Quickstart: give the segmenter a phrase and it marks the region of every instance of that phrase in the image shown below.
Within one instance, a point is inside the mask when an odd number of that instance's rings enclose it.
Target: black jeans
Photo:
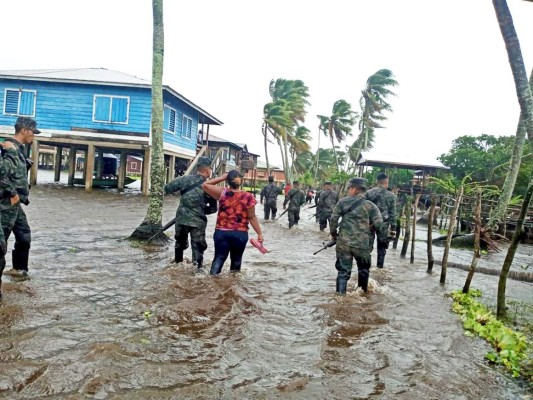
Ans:
[[[211,266],[210,275],[216,275],[220,273],[229,254],[231,261],[230,271],[236,272],[241,270],[242,257],[248,241],[248,232],[244,231],[235,231],[215,230],[214,236],[215,252],[214,259]]]

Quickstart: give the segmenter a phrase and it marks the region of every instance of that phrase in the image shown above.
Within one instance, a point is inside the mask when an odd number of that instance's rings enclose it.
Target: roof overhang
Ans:
[[[423,155],[405,155],[378,153],[374,151],[364,152],[361,154],[357,165],[378,167],[385,168],[393,168],[406,169],[430,171],[441,170],[449,170],[450,168],[444,165],[437,160],[428,158]]]

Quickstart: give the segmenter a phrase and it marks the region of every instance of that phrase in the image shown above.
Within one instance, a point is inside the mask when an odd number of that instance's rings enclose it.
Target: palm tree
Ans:
[[[291,163],[296,173],[297,173],[294,163],[297,155],[303,152],[309,151],[310,147],[308,141],[311,139],[310,134],[310,130],[303,126],[298,126],[295,131],[294,134],[289,136],[289,140],[291,157]]]
[[[151,163],[149,204],[145,218],[141,224],[132,234],[130,238],[145,240],[150,238],[161,229],[163,198],[163,191],[165,179],[164,159],[163,150],[163,96],[162,85],[164,50],[163,0],[152,0],[153,16],[153,42],[152,65],[152,110],[151,127],[152,149]],[[166,235],[161,234],[161,237],[166,239]]]
[[[336,161],[337,172],[339,169],[339,164],[336,152],[334,139],[336,138],[340,144],[347,136],[351,134],[352,127],[355,123],[357,114],[351,110],[351,105],[346,101],[341,99],[335,102],[332,109],[332,115],[328,117],[321,115],[316,115],[320,120],[320,124],[319,129],[330,138]]]
[[[286,174],[286,181],[291,182],[291,173],[289,163],[289,137],[294,131],[298,123],[305,121],[305,107],[309,104],[307,100],[309,95],[307,86],[300,80],[288,80],[280,78],[276,80],[271,80],[269,87],[269,93],[272,101],[264,106],[264,121],[272,130],[279,145]]]
[[[521,117],[523,118],[529,140],[533,146],[533,97],[528,83],[527,74],[524,63],[518,38],[511,15],[506,0],[493,0],[493,4],[499,25],[506,47],[509,61],[514,78],[517,95],[521,110]],[[498,286],[497,303],[497,316],[500,318],[505,316],[505,302],[506,282],[511,263],[506,261],[503,266],[501,272]],[[524,221],[522,212],[516,226],[523,224]],[[508,255],[511,262],[514,255],[510,247]],[[528,203],[531,198],[530,185],[528,191],[529,198]],[[525,204],[526,208],[529,205]]]
[[[391,105],[385,100],[390,96],[395,96],[395,94],[390,88],[398,85],[398,83],[394,78],[392,71],[385,69],[381,69],[369,77],[367,80],[365,88],[361,93],[360,101],[361,113],[361,118],[359,122],[359,135],[352,147],[356,151],[350,151],[353,163],[357,162],[361,152],[371,147],[374,137],[374,130],[384,127],[380,124],[388,118],[383,113],[392,111]]]

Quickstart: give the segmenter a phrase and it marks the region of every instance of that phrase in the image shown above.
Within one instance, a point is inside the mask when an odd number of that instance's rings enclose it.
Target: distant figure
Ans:
[[[309,187],[306,194],[306,204],[311,204],[314,197],[314,192],[312,188],[310,187]]]
[[[381,228],[383,222],[379,209],[370,201],[366,200],[364,195],[366,190],[366,179],[360,178],[354,178],[349,181],[348,196],[340,200],[335,207],[330,223],[330,232],[333,240],[336,240],[336,262],[335,266],[338,272],[336,283],[336,293],[343,296],[346,292],[348,280],[350,279],[354,257],[358,268],[358,286],[366,293],[368,289],[369,273],[371,265],[371,246],[368,239],[371,227]]]
[[[258,236],[258,242],[263,243],[263,235],[255,211],[256,200],[253,195],[240,189],[243,179],[239,171],[233,170],[219,177],[205,182],[202,186],[206,193],[219,201],[219,209],[214,236],[215,252],[210,272],[212,276],[220,273],[229,254],[231,261],[230,272],[240,272],[242,259],[248,240],[248,227],[250,223]],[[228,185],[228,188],[215,185],[225,180]]]
[[[299,187],[299,181],[293,181],[293,188],[287,193],[283,205],[284,210],[288,202],[288,212],[289,230],[292,226],[297,225],[300,218],[300,208],[305,202],[305,194]]]
[[[14,136],[1,143],[2,151],[2,158],[0,164],[0,218],[3,231],[0,235],[0,278],[5,265],[5,255],[7,251],[7,241],[12,232],[16,238],[12,254],[13,269],[8,274],[22,278],[26,278],[28,274],[29,253],[31,244],[31,230],[21,204],[29,206],[29,192],[28,171],[32,164],[25,154],[24,146],[32,143],[35,134],[40,134],[36,121],[28,117],[20,117],[16,119]]]
[[[289,183],[287,183],[284,188],[284,192],[285,196],[287,195],[292,188],[292,185]]]
[[[205,194],[201,186],[212,173],[211,164],[211,160],[206,157],[200,157],[197,164],[197,174],[179,177],[167,184],[164,188],[164,194],[171,194],[179,191],[181,197],[180,203],[176,213],[175,236],[175,263],[183,262],[183,256],[184,252],[189,246],[188,240],[189,234],[191,239],[192,255],[193,264],[199,268],[203,268],[203,255],[207,247],[205,232],[207,223]]]
[[[371,247],[373,247],[374,239],[377,235],[377,268],[383,268],[387,248],[390,240],[394,239],[396,232],[396,197],[391,191],[387,190],[389,181],[388,182],[388,177],[384,172],[377,175],[377,187],[371,189],[366,192],[366,198],[376,204],[380,211],[384,222],[381,229],[373,228],[371,236]]]
[[[323,189],[320,194],[317,204],[317,215],[319,219],[319,223],[320,231],[324,231],[331,219],[332,213],[333,215],[333,210],[339,199],[338,194],[332,188],[332,183],[328,181],[323,183]]]
[[[260,203],[264,205],[264,219],[265,221],[269,220],[270,214],[272,212],[272,220],[275,220],[277,211],[277,196],[282,193],[282,190],[274,184],[274,177],[269,175],[268,180],[269,184],[262,189],[260,193]]]

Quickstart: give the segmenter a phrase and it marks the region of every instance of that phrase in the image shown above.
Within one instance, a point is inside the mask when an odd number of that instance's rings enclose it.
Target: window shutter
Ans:
[[[95,98],[95,102],[94,119],[97,121],[110,121],[110,108],[111,100],[109,97],[97,96]]]
[[[19,111],[19,115],[23,115],[32,116],[34,115],[34,104],[35,94],[34,92],[26,91],[21,91],[20,98]]]
[[[19,91],[15,90],[6,90],[6,94],[5,109],[4,107],[5,114],[14,114],[14,115],[18,114],[19,95]]]
[[[113,98],[112,103],[111,122],[115,122],[126,123],[127,121],[127,117],[128,99],[122,98]]]

